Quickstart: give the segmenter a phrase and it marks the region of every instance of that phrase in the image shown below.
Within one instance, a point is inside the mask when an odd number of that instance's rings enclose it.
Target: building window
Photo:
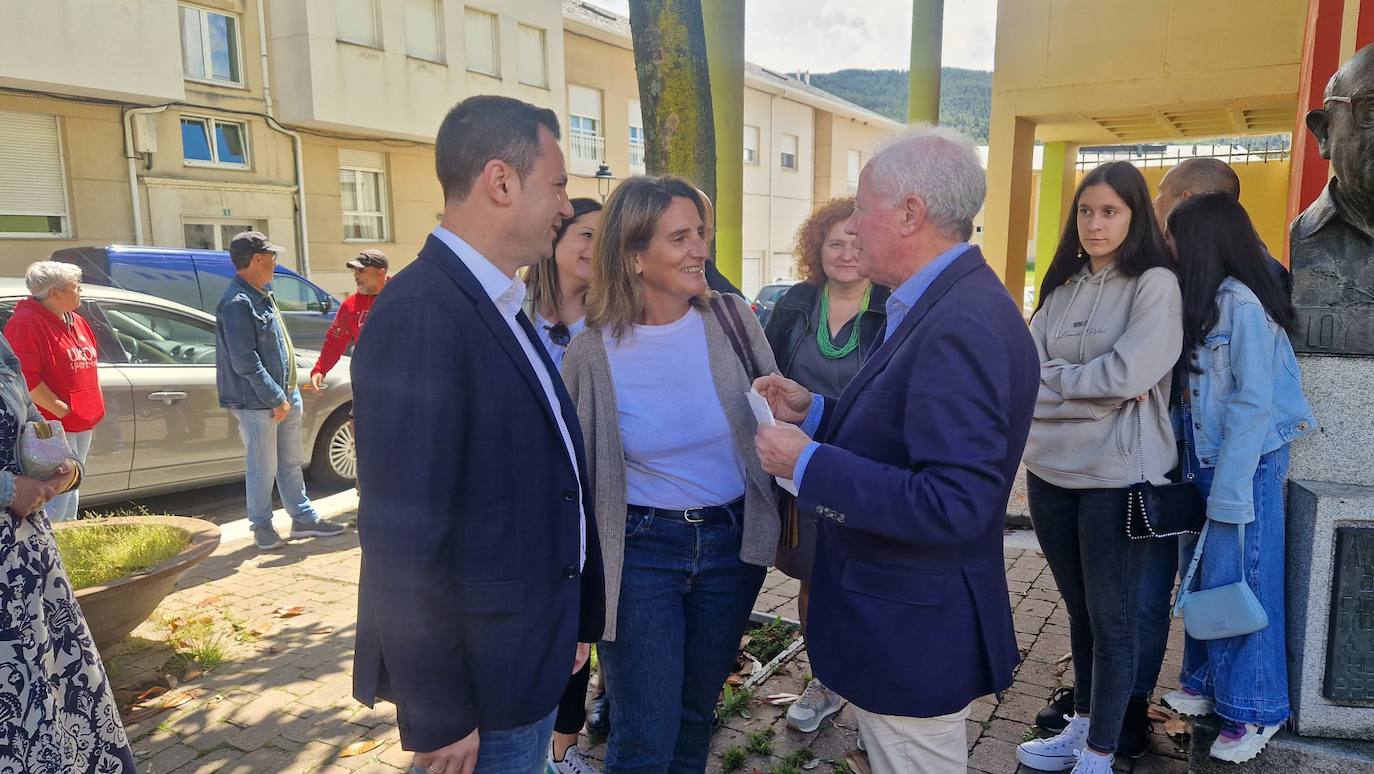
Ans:
[[[63,237],[70,236],[63,155],[57,117],[50,114],[0,112],[0,237]]]
[[[470,8],[466,8],[465,16],[466,70],[500,78],[499,29],[495,15]]]
[[[249,167],[246,124],[201,117],[181,116],[181,128],[184,164],[194,166],[217,166],[243,169]]]
[[[857,192],[858,184],[861,168],[861,152],[858,150],[850,149],[847,153],[847,172],[846,181],[848,193],[852,195]]]
[[[388,225],[386,211],[385,158],[381,153],[340,148],[339,153],[342,213],[344,241],[362,241],[383,242],[388,240]]]
[[[546,36],[545,30],[521,24],[518,28],[519,81],[524,84],[544,88],[548,87]]]
[[[336,20],[336,34],[338,40],[374,48],[381,48],[377,10],[375,0],[335,0]]]
[[[600,90],[569,84],[569,140],[572,174],[593,175],[604,158],[604,138],[602,132],[602,94]]]
[[[629,107],[629,165],[633,174],[644,174],[646,170],[645,163],[645,135],[643,126],[642,109],[641,103],[637,100],[631,100]]]
[[[745,125],[743,135],[743,161],[745,164],[756,165],[759,163],[759,148],[760,132],[759,127],[755,126]]]
[[[407,54],[412,57],[438,63],[443,62],[442,41],[442,18],[437,0],[405,0],[405,23]]]
[[[784,133],[780,137],[780,148],[779,161],[780,165],[783,169],[798,170],[798,136]]]
[[[257,229],[256,225],[249,223],[197,222],[183,222],[184,247],[189,249],[226,250],[235,235],[244,231],[249,231]]]
[[[182,5],[179,9],[184,72],[187,78],[243,85],[240,63],[239,25],[237,17],[192,6]]]

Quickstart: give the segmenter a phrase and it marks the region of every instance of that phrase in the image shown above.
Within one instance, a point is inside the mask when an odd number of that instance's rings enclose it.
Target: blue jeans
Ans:
[[[548,716],[534,723],[506,730],[494,731],[479,730],[478,757],[473,774],[544,774],[552,731],[556,712],[551,712]],[[431,774],[426,770],[417,766],[412,768],[412,774]]]
[[[1028,496],[1033,526],[1068,613],[1075,684],[1075,712],[1091,716],[1087,744],[1100,753],[1115,753],[1125,711],[1135,682],[1137,610],[1142,569],[1147,550],[1146,541],[1128,539],[1125,528],[1127,489],[1068,489],[1051,484],[1032,474],[1027,474]]]
[[[1186,638],[1180,683],[1188,690],[1214,698],[1217,713],[1229,721],[1269,726],[1284,722],[1290,715],[1286,651],[1285,592],[1285,516],[1284,487],[1289,465],[1289,446],[1284,446],[1261,457],[1252,480],[1255,520],[1245,525],[1244,579],[1256,595],[1268,617],[1268,626],[1249,635],[1206,641]],[[1192,585],[1193,590],[1216,587],[1240,581],[1242,558],[1238,556],[1238,526],[1214,521],[1210,525],[1201,560]],[[1199,468],[1198,483],[1205,497],[1210,492],[1214,468]],[[1190,558],[1196,546],[1196,536],[1181,541],[1181,553]]]
[[[56,496],[46,504],[44,510],[50,522],[68,521],[76,519],[79,497],[79,490],[74,489]],[[92,443],[93,430],[73,433],[66,433],[68,444],[80,462],[85,463]]]
[[[320,520],[306,492],[302,469],[304,462],[301,397],[298,389],[290,397],[291,409],[281,422],[273,422],[271,410],[247,409],[228,409],[238,423],[241,438],[246,448],[246,492],[248,519],[253,528],[270,524],[272,514],[272,490],[274,479],[283,506],[295,521],[305,524]]]
[[[611,732],[606,757],[606,774],[700,774],[706,767],[716,702],[733,661],[767,568],[744,564],[739,558],[742,526],[738,512],[729,524],[694,524],[632,510],[627,516],[624,561],[615,641],[598,644],[611,710]]]

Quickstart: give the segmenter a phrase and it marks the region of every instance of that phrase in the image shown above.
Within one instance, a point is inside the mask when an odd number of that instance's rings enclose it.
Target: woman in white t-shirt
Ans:
[[[564,359],[564,377],[575,404],[585,440],[605,567],[607,619],[599,653],[612,709],[606,772],[705,770],[715,705],[781,531],[771,477],[764,473],[753,450],[755,422],[746,397],[754,377],[775,371],[772,352],[745,300],[708,290],[705,273],[709,239],[705,198],[687,182],[673,177],[633,177],[621,185],[607,202],[595,251],[587,309],[588,329],[572,342]]]

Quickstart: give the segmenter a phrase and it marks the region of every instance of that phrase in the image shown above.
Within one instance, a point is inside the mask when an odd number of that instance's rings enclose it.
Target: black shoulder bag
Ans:
[[[1201,531],[1206,519],[1206,504],[1194,480],[1186,429],[1183,436],[1180,451],[1181,480],[1163,485],[1154,485],[1147,479],[1144,464],[1142,407],[1137,403],[1138,455],[1141,481],[1129,487],[1126,511],[1126,531],[1130,539],[1162,538],[1185,534],[1195,534]]]

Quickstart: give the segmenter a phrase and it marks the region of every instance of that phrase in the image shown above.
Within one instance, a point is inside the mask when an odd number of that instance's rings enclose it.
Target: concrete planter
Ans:
[[[104,651],[118,642],[138,625],[149,617],[164,597],[168,595],[181,575],[208,556],[219,546],[220,528],[211,522],[196,518],[164,516],[132,516],[103,519],[97,522],[103,525],[138,524],[154,524],[170,526],[187,532],[190,538],[186,547],[178,554],[154,566],[103,585],[88,587],[75,593],[98,649]],[[53,524],[54,531],[80,529],[88,522],[75,521]]]

